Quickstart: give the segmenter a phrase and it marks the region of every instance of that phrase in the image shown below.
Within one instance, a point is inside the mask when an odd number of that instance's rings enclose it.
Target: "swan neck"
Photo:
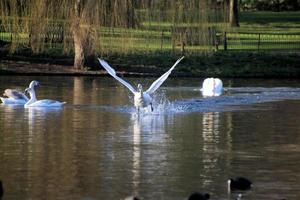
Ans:
[[[36,95],[34,89],[31,89],[29,92],[30,98],[29,101],[24,105],[29,105],[37,101]]]

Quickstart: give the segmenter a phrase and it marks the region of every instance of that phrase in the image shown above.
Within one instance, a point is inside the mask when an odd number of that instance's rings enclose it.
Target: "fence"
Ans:
[[[222,46],[221,48],[225,50],[230,50],[251,51],[284,51],[299,52],[300,48],[300,34],[285,34],[263,33],[228,33],[219,34],[218,39]]]
[[[300,34],[285,34],[263,33],[218,33],[215,29],[209,28],[208,29],[209,34],[206,34],[205,40],[209,40],[204,43],[200,41],[194,43],[190,41],[191,37],[198,37],[185,30],[174,33],[171,31],[155,31],[150,32],[147,30],[126,30],[126,35],[124,38],[124,30],[115,30],[110,34],[108,29],[103,28],[99,34],[101,35],[99,43],[102,45],[102,48],[114,48],[114,51],[122,51],[121,45],[126,45],[126,48],[132,51],[179,51],[182,53],[196,52],[216,50],[218,51],[222,50],[229,51],[263,51],[270,52],[275,51],[296,52],[300,51]],[[55,27],[47,32],[49,33],[42,36],[44,40],[45,44],[51,44],[49,45],[45,45],[46,48],[62,48],[65,35],[61,27]],[[14,36],[12,33],[6,32],[0,26],[0,45],[4,43],[11,42]],[[17,42],[21,44],[29,44],[30,35],[19,33]]]

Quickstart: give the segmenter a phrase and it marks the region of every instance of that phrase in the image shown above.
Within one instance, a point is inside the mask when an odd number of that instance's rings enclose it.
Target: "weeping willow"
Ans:
[[[219,0],[0,0],[0,24],[3,32],[11,33],[11,52],[17,51],[26,44],[36,54],[43,52],[54,46],[59,46],[62,54],[74,53],[75,56],[74,63],[75,68],[81,68],[86,57],[97,54],[144,52],[149,53],[153,51],[183,51],[187,53],[191,51],[210,51],[214,49],[215,38],[216,32],[222,32],[227,29],[227,8],[225,1]]]

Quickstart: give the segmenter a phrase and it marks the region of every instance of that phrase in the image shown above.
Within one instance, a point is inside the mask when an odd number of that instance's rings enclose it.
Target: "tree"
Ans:
[[[85,53],[85,49],[88,44],[88,37],[89,31],[87,27],[83,27],[80,23],[82,19],[81,18],[83,14],[84,2],[84,0],[75,0],[74,7],[74,17],[72,21],[72,30],[74,41],[74,50],[75,54],[74,61],[74,68],[77,69],[82,69],[84,65]]]
[[[229,22],[232,28],[233,27],[239,27],[239,13],[238,0],[229,0]]]

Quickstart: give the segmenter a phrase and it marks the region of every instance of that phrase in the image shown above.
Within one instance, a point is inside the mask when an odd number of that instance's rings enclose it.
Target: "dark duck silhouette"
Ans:
[[[229,192],[235,190],[247,190],[251,189],[252,185],[252,182],[246,178],[244,177],[235,177],[237,178],[233,179],[232,178],[228,180],[228,190]]]
[[[207,193],[203,194],[199,192],[194,192],[196,193],[192,193],[189,197],[188,200],[208,200],[210,197],[211,196]]]
[[[3,184],[2,186],[2,181],[0,179],[0,200],[2,199],[4,193]]]

